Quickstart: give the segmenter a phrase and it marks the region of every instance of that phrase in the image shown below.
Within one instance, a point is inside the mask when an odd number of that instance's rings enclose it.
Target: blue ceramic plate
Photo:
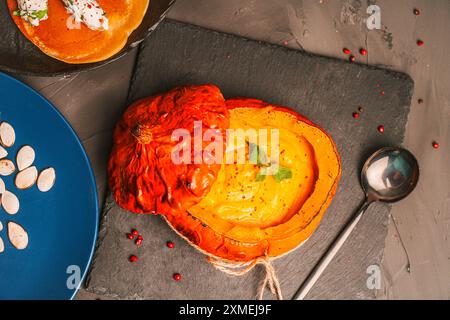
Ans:
[[[88,158],[76,134],[64,118],[51,104],[35,91],[18,81],[0,72],[0,122],[6,121],[14,127],[16,135],[16,142],[11,148],[7,148],[9,158],[15,162],[17,151],[24,145],[31,145],[36,153],[35,165],[39,171],[52,166],[56,171],[56,182],[52,189],[45,193],[40,192],[36,186],[26,190],[18,190],[14,183],[15,173],[6,177],[1,177],[4,181],[7,189],[16,194],[20,201],[20,211],[15,215],[10,215],[0,208],[0,220],[4,226],[0,234],[5,246],[4,252],[0,254],[0,299],[71,299],[77,291],[91,261],[97,235],[99,211],[97,194],[95,182]],[[7,224],[11,221],[19,224],[27,231],[29,238],[28,248],[18,251],[9,241]]]

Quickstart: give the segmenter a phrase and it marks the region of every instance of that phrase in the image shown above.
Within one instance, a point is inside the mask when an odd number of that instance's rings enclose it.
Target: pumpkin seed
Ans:
[[[7,150],[1,146],[0,147],[0,159],[1,159],[5,158],[8,154]]]
[[[25,231],[23,227],[13,222],[9,222],[8,225],[8,236],[11,243],[16,249],[21,250],[25,249],[28,245],[28,235],[26,231]]]
[[[6,122],[2,122],[0,125],[0,143],[5,147],[10,147],[14,145],[15,141],[15,133],[14,129],[10,124]]]
[[[0,195],[4,193],[6,190],[5,184],[3,180],[3,179],[0,178]]]
[[[4,209],[7,213],[11,215],[15,215],[19,210],[20,204],[18,199],[16,195],[11,192],[6,190],[2,195],[1,200],[2,205]]]
[[[19,171],[21,171],[31,166],[33,163],[35,159],[35,153],[34,149],[30,146],[26,145],[19,150],[17,154],[16,159],[17,166]]]
[[[4,176],[8,176],[14,172],[15,170],[15,166],[13,162],[11,160],[7,159],[1,159],[0,162],[0,175]]]
[[[0,252],[1,254],[4,250],[4,244],[2,239],[0,236]],[[0,233],[3,229],[3,225],[1,221],[0,224]]]
[[[34,185],[36,181],[38,176],[38,172],[35,166],[31,166],[33,167],[29,167],[24,170],[19,172],[16,176],[15,180],[15,184],[18,189],[27,189]]]
[[[38,189],[42,192],[46,192],[50,190],[53,186],[55,182],[56,178],[55,168],[46,168],[48,169],[43,170],[39,175],[37,182]]]

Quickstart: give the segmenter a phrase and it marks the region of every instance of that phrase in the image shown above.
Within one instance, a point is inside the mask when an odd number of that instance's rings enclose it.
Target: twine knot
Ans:
[[[217,269],[227,274],[235,276],[242,276],[246,274],[252,270],[256,265],[260,264],[264,266],[265,270],[265,277],[259,289],[258,299],[262,301],[266,287],[268,287],[272,293],[276,296],[278,300],[283,300],[280,284],[274,268],[267,256],[261,257],[246,263],[236,263],[226,262],[222,260],[209,256],[208,261]]]

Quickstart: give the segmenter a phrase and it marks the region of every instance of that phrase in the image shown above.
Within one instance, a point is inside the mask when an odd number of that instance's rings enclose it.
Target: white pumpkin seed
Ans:
[[[4,193],[6,190],[5,184],[3,180],[3,179],[0,178],[0,195]]]
[[[1,145],[0,147],[0,159],[1,159],[5,158],[8,154],[7,150],[3,147]]]
[[[3,225],[0,221],[0,233],[3,229]]]
[[[15,166],[13,162],[11,160],[7,159],[1,159],[0,162],[0,175],[4,176],[8,176],[14,172],[15,170]]]
[[[21,171],[31,166],[33,163],[35,159],[35,153],[34,149],[30,146],[26,145],[19,150],[17,154],[16,159],[17,166],[19,171]]]
[[[15,180],[15,184],[18,189],[27,189],[34,185],[36,181],[38,176],[38,172],[35,166],[31,166],[33,167],[29,167],[24,170],[19,172],[16,176]]]
[[[2,239],[0,236],[0,252],[1,254],[4,250],[4,244]]]
[[[10,147],[14,145],[15,141],[15,133],[14,129],[10,124],[6,122],[2,122],[0,125],[0,143],[5,147]]]
[[[39,176],[37,182],[38,189],[42,192],[46,192],[50,190],[52,188],[55,183],[56,177],[55,169],[53,168],[48,168],[44,170],[39,174]]]
[[[1,198],[1,202],[4,209],[8,214],[13,215],[14,215],[19,211],[20,205],[19,201],[16,195],[11,192],[6,190],[2,195]]]
[[[16,249],[21,250],[25,249],[28,245],[28,241],[29,241],[27,232],[25,231],[23,227],[13,222],[9,222],[8,225],[8,236],[11,243]]]

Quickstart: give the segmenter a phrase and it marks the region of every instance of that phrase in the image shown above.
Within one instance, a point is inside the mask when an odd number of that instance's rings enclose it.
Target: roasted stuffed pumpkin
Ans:
[[[210,86],[201,86],[173,90],[167,94],[139,102],[128,109],[115,131],[115,143],[109,166],[110,186],[118,203],[128,210],[139,213],[146,212],[162,214],[172,228],[206,254],[231,262],[247,262],[263,257],[278,257],[296,248],[309,238],[320,222],[336,191],[341,172],[340,158],[332,138],[321,128],[288,108],[272,105],[256,99],[234,99],[224,102],[217,88]],[[202,119],[207,128],[219,128],[221,133],[239,130],[250,133],[245,139],[244,147],[238,147],[228,139],[224,145],[226,155],[244,151],[245,162],[223,160],[222,164],[173,165],[170,161],[170,148],[174,148],[174,143],[167,143],[168,132],[179,126],[191,130],[193,119]],[[262,139],[261,135],[266,132],[277,131],[277,140]],[[184,101],[190,97],[191,104],[172,102],[177,94]],[[266,141],[266,148],[262,148],[256,141]],[[271,173],[272,162],[277,164]],[[186,188],[193,185],[199,190]],[[199,91],[207,95],[198,97]],[[162,138],[159,132],[164,127]],[[266,159],[260,163],[261,157]],[[147,122],[152,124],[143,126]]]
[[[28,0],[7,0],[12,18],[24,35],[42,51],[52,57],[65,62],[73,64],[91,63],[104,60],[119,52],[125,45],[129,36],[141,23],[149,5],[149,0],[130,0],[126,1],[108,0],[95,0],[96,6],[91,4],[95,1],[77,0],[32,0],[29,5],[37,7],[35,11],[25,10]]]

